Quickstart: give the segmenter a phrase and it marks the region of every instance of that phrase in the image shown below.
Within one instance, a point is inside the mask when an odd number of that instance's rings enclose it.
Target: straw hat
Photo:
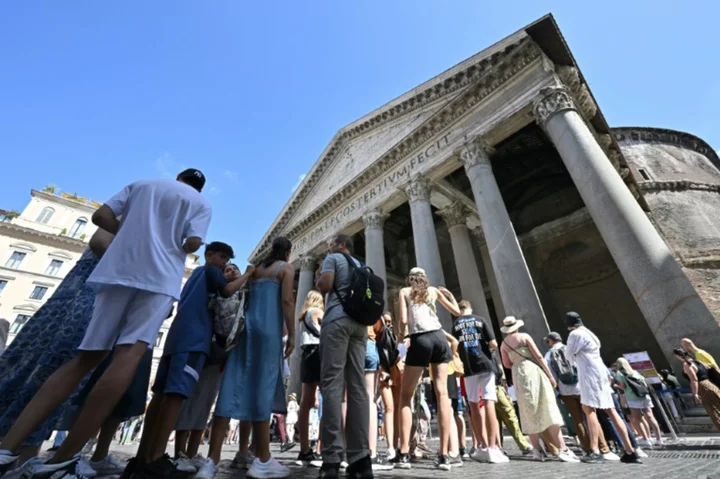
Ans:
[[[507,316],[503,321],[504,326],[500,328],[501,332],[504,334],[508,334],[516,331],[524,325],[524,321],[520,320],[513,316]]]

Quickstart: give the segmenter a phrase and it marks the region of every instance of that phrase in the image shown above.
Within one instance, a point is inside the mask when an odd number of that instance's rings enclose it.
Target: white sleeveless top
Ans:
[[[307,311],[304,320],[300,323],[301,333],[300,347],[303,348],[310,345],[319,345],[320,341],[320,338],[310,333],[305,325],[306,320],[309,324],[313,324],[312,314],[313,310],[318,308],[312,308]],[[322,325],[316,325],[319,331]]]
[[[408,305],[408,324],[409,334],[412,335],[428,332],[441,330],[442,326],[438,317],[435,302],[429,299],[423,303],[414,303],[409,294],[406,294],[405,298]]]

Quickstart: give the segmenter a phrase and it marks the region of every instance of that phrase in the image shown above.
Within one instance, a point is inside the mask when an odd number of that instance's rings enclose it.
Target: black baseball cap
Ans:
[[[184,182],[201,192],[206,182],[205,176],[199,169],[190,168],[181,172],[178,176]]]

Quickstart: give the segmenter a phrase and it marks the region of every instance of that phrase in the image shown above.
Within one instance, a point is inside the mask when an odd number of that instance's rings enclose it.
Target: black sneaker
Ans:
[[[409,453],[404,453],[396,452],[395,457],[390,461],[394,466],[400,469],[410,469],[411,467]]]
[[[470,455],[467,451],[465,447],[460,447],[459,450],[459,454],[462,459],[470,459]]]
[[[630,464],[632,463],[637,464],[641,464],[643,463],[639,458],[635,452],[634,454],[634,452],[630,454],[626,452],[621,458],[620,461],[623,463]]]
[[[451,467],[455,468],[456,467],[462,467],[463,465],[463,461],[460,455],[456,456],[452,456],[448,455],[448,457]]]
[[[322,467],[322,457],[314,452],[313,450],[309,450],[305,452],[299,452],[297,459],[295,464],[302,467],[306,467],[310,466],[315,467]]]
[[[167,453],[164,456],[152,462],[146,464],[142,467],[142,471],[135,471],[142,474],[143,478],[149,476],[151,477],[167,479],[187,479],[191,474],[191,473],[180,471]]]
[[[588,464],[595,464],[604,463],[605,461],[603,455],[597,452],[591,452],[581,457],[581,462]]]
[[[447,455],[438,455],[437,459],[434,461],[435,465],[436,468],[445,471],[449,471],[451,470],[451,466],[450,459]]]
[[[145,463],[140,462],[137,457],[132,457],[128,462],[124,470],[119,479],[131,479],[132,475],[141,470]]]
[[[340,464],[326,464],[324,463],[321,468],[318,477],[321,479],[335,479],[339,478],[339,474]]]
[[[287,442],[283,444],[282,444],[280,448],[281,452],[286,452],[292,449],[296,446],[296,443],[291,441],[292,442]]]
[[[393,469],[394,465],[387,460],[383,458],[378,455],[371,457],[372,470],[384,471]]]
[[[346,469],[346,477],[353,479],[373,479],[373,464],[369,455],[363,458],[348,465]]]

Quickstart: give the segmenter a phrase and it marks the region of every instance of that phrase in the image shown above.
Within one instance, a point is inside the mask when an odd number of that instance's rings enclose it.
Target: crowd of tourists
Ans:
[[[318,467],[320,478],[337,478],[342,468],[350,478],[373,478],[373,471],[411,468],[415,461],[427,459],[446,472],[468,460],[497,464],[508,463],[501,425],[505,425],[523,454],[537,461],[640,463],[645,449],[664,442],[645,380],[623,357],[608,368],[600,357],[600,341],[576,312],[566,313],[567,342],[555,331],[544,339],[549,350],[543,355],[531,336],[522,332],[523,320],[509,315],[502,321],[500,346],[489,320],[474,313],[471,297],[459,301],[444,287],[431,285],[423,268],[412,268],[399,295],[399,318],[395,321],[385,308],[384,283],[353,255],[353,238],[340,234],[331,239],[328,254],[316,272],[315,288],[306,295],[296,317],[291,240],[278,236],[264,260],[242,271],[232,262],[235,253],[229,244],[205,241],[213,212],[201,193],[206,178],[199,170],[188,169],[173,180],[143,180],[128,185],[97,210],[91,219],[98,227],[87,250],[45,305],[32,317],[0,358],[0,474],[4,478],[83,478],[122,473],[122,478],[145,477],[213,479],[225,444],[239,444],[232,466],[246,469],[250,478],[287,478],[292,470],[271,456],[271,438],[277,435],[283,452],[298,447],[296,467]],[[720,372],[713,358],[687,340],[675,351],[694,396],[720,429]],[[153,344],[162,323],[176,312],[152,386],[150,382]],[[286,394],[287,360],[295,349],[298,327],[301,390]],[[136,456],[126,463],[109,453],[119,429],[123,444],[139,439]],[[204,246],[204,264],[194,270],[181,290],[186,255]],[[568,448],[560,427],[564,425],[576,435],[583,452],[580,458]],[[427,444],[433,410],[436,414],[440,448],[435,451]],[[49,457],[40,457],[40,446],[57,429],[58,433]],[[455,319],[445,331],[437,307],[445,308]],[[466,447],[466,411],[473,445]],[[380,435],[387,444],[387,453],[378,454]],[[627,422],[620,404],[620,396],[631,413]],[[207,439],[209,446],[206,458],[198,451]],[[609,443],[619,444],[620,457],[611,450]],[[172,438],[174,458],[165,453]]]

